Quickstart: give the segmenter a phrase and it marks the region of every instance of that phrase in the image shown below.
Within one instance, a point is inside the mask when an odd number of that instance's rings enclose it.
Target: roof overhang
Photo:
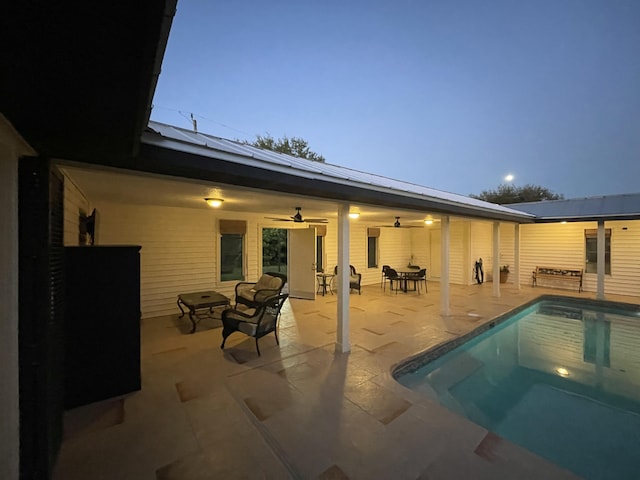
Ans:
[[[141,134],[148,122],[152,100],[177,0],[150,0],[95,2],[44,2],[33,0],[21,0],[4,7],[0,20],[0,63],[5,71],[0,77],[0,110],[20,134],[40,155],[82,161],[98,161],[129,157],[136,154]]]
[[[513,204],[509,206],[516,210],[526,212],[535,215],[537,223],[578,222],[603,221],[617,221],[640,220],[640,192],[632,194],[621,194],[569,199]]]
[[[329,200],[372,205],[388,208],[422,211],[437,214],[521,223],[529,223],[534,220],[532,215],[474,199],[426,188],[344,168],[267,152],[244,145],[226,145],[218,138],[217,148],[210,148],[205,143],[213,141],[208,137],[180,141],[149,129],[144,133],[139,156],[134,162],[126,162],[118,166],[123,168],[257,189],[278,193],[283,192]],[[166,130],[175,136],[174,130]],[[179,137],[185,132],[177,131]]]

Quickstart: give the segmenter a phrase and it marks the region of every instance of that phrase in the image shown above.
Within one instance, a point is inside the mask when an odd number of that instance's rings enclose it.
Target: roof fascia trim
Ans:
[[[495,219],[509,219],[508,221],[527,223],[531,222],[536,218],[533,214],[516,210],[501,206],[497,208],[485,208],[412,192],[408,190],[402,190],[350,180],[351,179],[328,176],[321,172],[315,172],[304,170],[304,175],[291,175],[291,170],[297,168],[292,165],[280,165],[276,163],[269,163],[269,168],[265,168],[265,161],[248,155],[240,155],[209,148],[206,153],[215,152],[215,156],[202,154],[202,148],[207,148],[206,145],[198,145],[187,142],[182,142],[153,134],[143,136],[142,145],[148,145],[164,151],[169,151],[176,155],[187,155],[207,162],[207,165],[199,165],[198,169],[212,171],[211,162],[222,161],[234,164],[236,171],[239,165],[247,167],[258,169],[264,172],[270,172],[294,177],[300,180],[312,180],[322,183],[367,190],[406,199],[411,199],[429,204],[431,210],[464,212],[463,215]],[[259,184],[250,186],[254,188],[260,188]],[[165,155],[161,155],[165,161],[169,160]]]

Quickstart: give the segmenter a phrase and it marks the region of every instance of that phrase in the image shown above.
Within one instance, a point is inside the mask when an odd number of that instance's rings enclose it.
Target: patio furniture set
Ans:
[[[426,272],[426,268],[421,268],[418,266],[412,266],[403,268],[395,269],[387,265],[383,265],[382,273],[381,285],[385,291],[387,281],[389,282],[391,291],[395,290],[396,294],[399,291],[406,293],[410,291],[416,291],[419,295],[421,285],[424,284],[425,292],[427,292]],[[413,284],[413,288],[409,289],[409,284]]]
[[[324,296],[327,292],[333,294],[335,280],[337,276],[338,265],[334,267],[333,273],[323,272],[316,273],[317,285],[317,292]],[[350,291],[357,290],[360,295],[361,293],[361,274],[357,272],[354,266],[350,265],[349,287]]]
[[[220,314],[223,326],[221,350],[223,349],[228,336],[237,331],[255,338],[257,352],[260,357],[258,339],[269,333],[274,332],[278,345],[277,324],[282,306],[288,297],[287,293],[281,293],[287,279],[286,275],[274,272],[267,272],[256,282],[239,282],[235,287],[235,306],[231,308],[229,298],[219,292],[211,291],[184,293],[178,295],[177,305],[181,312],[180,318],[188,313],[192,326],[190,333],[194,333],[198,322],[203,318],[214,318],[214,309],[222,307]],[[238,305],[243,305],[244,309],[239,309]]]

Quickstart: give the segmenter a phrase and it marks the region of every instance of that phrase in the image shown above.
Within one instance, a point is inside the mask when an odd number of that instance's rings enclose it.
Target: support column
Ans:
[[[440,296],[441,310],[441,314],[446,316],[450,314],[449,272],[449,261],[450,239],[450,216],[441,216],[441,269],[440,288],[441,292]]]
[[[500,222],[495,221],[493,224],[493,254],[492,252],[493,260],[493,274],[493,288],[492,292],[495,297],[500,297]]]
[[[514,229],[514,264],[513,273],[515,277],[515,281],[514,282],[516,289],[521,290],[520,275],[520,224],[516,223]]]
[[[605,298],[605,270],[606,266],[605,251],[605,244],[606,240],[605,235],[604,220],[598,220],[597,237],[597,287],[596,298],[603,301]]]
[[[349,268],[350,248],[350,226],[348,214],[350,208],[349,204],[340,204],[338,208],[338,268],[336,280],[337,288],[337,327],[336,352],[342,353],[346,353],[350,352],[349,318],[349,278],[350,272]]]

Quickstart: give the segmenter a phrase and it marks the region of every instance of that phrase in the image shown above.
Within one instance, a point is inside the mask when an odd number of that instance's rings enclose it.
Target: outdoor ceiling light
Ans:
[[[351,212],[347,215],[352,219],[356,219],[359,218],[360,214],[359,212]]]
[[[555,369],[555,372],[559,375],[563,377],[565,377],[569,376],[569,371],[566,369],[562,367],[559,367]]]
[[[220,207],[222,204],[224,200],[223,199],[215,198],[205,198],[205,200],[209,206],[216,208]]]
[[[433,220],[429,219],[428,219],[423,222],[427,225],[431,225],[433,224]]]

